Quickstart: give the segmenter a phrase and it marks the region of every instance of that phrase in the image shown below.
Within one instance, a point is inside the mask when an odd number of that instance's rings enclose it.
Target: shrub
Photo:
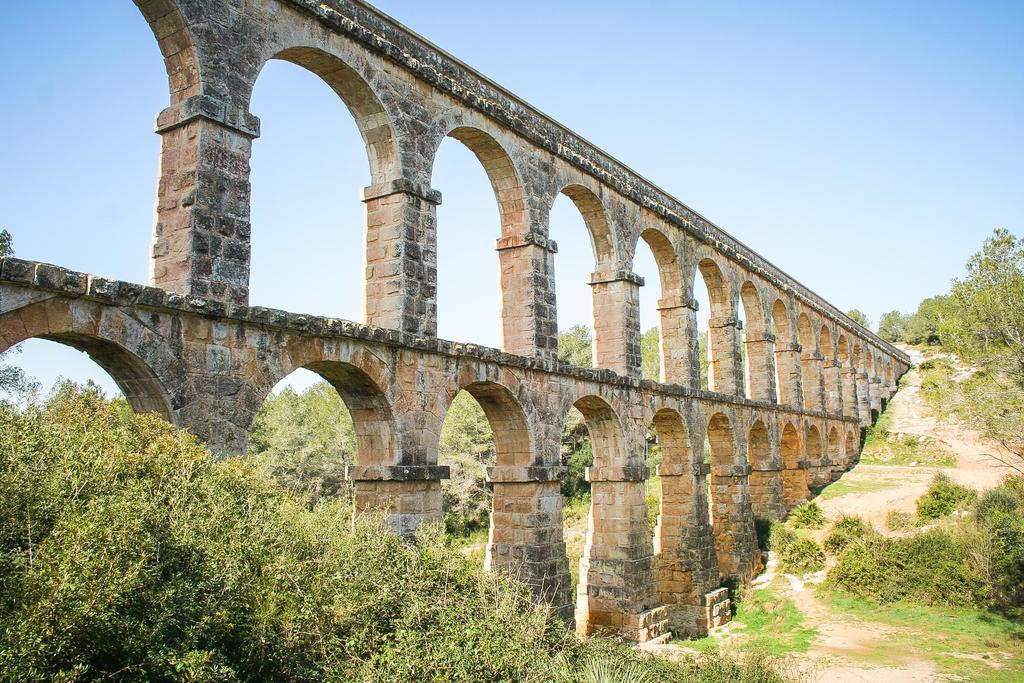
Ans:
[[[370,514],[353,526],[344,500],[310,502],[306,496],[279,488],[251,463],[236,459],[215,463],[192,437],[151,416],[132,416],[125,403],[87,394],[62,396],[46,406],[19,411],[0,406],[0,670],[9,681],[61,680],[316,681],[430,680],[434,681],[587,680],[581,665],[605,657],[617,671],[634,667],[661,681],[781,681],[762,660],[748,664],[720,656],[674,663],[656,661],[614,641],[596,638],[581,642],[547,612],[534,606],[530,589],[507,575],[483,575],[444,538],[439,525],[424,525],[413,543],[403,542]],[[543,674],[564,665],[568,677]],[[729,678],[708,678],[707,672],[725,672]]]
[[[888,539],[880,535],[870,534],[848,546],[838,557],[836,566],[829,573],[827,585],[882,604],[904,601],[925,604],[969,607],[989,604],[990,592],[983,572],[968,552],[969,539],[963,537],[974,532],[966,526],[961,529],[938,528],[904,538]]]
[[[977,494],[974,490],[954,482],[946,475],[942,473],[937,473],[927,492],[917,501],[917,515],[924,520],[934,520],[951,514],[955,511],[965,509],[976,500]]]
[[[827,521],[826,517],[818,504],[813,501],[808,501],[796,506],[789,514],[789,521],[795,528],[814,529],[822,528]]]
[[[894,510],[890,510],[887,514],[886,522],[887,528],[891,531],[905,531],[914,528],[917,523],[916,515],[902,511]]]
[[[769,548],[776,553],[781,571],[801,575],[805,573],[817,571],[824,568],[824,553],[820,545],[811,539],[801,537],[797,532],[783,524],[773,522],[770,527]]]
[[[844,516],[835,523],[824,543],[825,550],[834,554],[840,552],[852,543],[862,539],[874,530],[858,516]]]
[[[585,477],[585,470],[593,464],[593,455],[591,443],[588,439],[580,444],[568,457],[566,461],[567,470],[565,478],[561,483],[560,488],[562,495],[568,498],[573,498],[590,492],[590,486]]]

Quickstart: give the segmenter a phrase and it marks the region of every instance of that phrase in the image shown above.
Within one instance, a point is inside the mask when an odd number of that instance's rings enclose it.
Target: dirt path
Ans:
[[[921,374],[916,368],[905,375],[889,407],[890,432],[916,435],[940,440],[955,456],[957,464],[953,468],[858,465],[841,478],[851,492],[818,500],[819,504],[832,520],[843,514],[857,515],[868,520],[880,531],[886,532],[886,518],[891,509],[914,513],[918,499],[926,490],[936,471],[942,471],[958,482],[982,490],[996,486],[1008,472],[988,454],[1001,447],[977,433],[957,425],[939,421],[929,414],[920,394]],[[892,650],[886,645],[916,635],[910,629],[857,619],[837,614],[817,598],[812,586],[789,581],[788,595],[804,614],[808,625],[820,632],[807,655],[809,662],[807,672],[812,680],[835,682],[883,681],[887,683],[913,683],[936,680],[936,664],[909,649],[902,658],[896,653],[898,664],[870,664],[863,661],[874,659],[880,650]],[[925,359],[918,349],[906,348],[916,366]]]

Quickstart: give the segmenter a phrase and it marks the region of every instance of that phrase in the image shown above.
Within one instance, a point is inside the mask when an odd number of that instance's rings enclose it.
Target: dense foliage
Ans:
[[[590,681],[596,668],[635,672],[637,681],[779,681],[762,660],[743,664],[715,656],[676,664],[653,660],[627,647],[600,639],[576,640],[543,610],[532,606],[528,589],[506,576],[483,575],[433,527],[424,529],[413,543],[403,542],[369,517],[352,527],[344,500],[310,500],[278,487],[250,462],[236,459],[216,463],[190,436],[151,416],[134,417],[123,401],[106,401],[99,393],[66,386],[45,404],[22,409],[0,406],[0,666],[6,680],[327,681],[357,680]]]
[[[837,523],[825,544],[826,549],[837,554],[837,564],[829,573],[827,585],[881,604],[898,602],[959,607],[1014,609],[1024,604],[1024,479],[1013,478],[980,496],[940,475],[918,503],[918,524],[928,523],[922,531],[914,531],[915,522],[902,518],[889,526],[910,533],[896,538],[887,538],[858,520],[845,519]],[[962,516],[950,516],[958,510],[966,511]]]

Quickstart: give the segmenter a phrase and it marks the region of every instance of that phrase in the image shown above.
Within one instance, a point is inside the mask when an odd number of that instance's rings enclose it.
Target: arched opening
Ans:
[[[253,90],[250,107],[261,119],[261,137],[253,143],[252,168],[250,299],[251,304],[360,321],[373,320],[382,293],[374,274],[391,254],[382,254],[376,205],[383,201],[370,193],[364,203],[359,192],[398,176],[398,157],[392,128],[380,102],[358,74],[336,57],[316,48],[294,48],[282,51],[265,64]]]
[[[699,277],[695,277],[693,288],[695,298],[698,302],[698,337],[706,352],[707,359],[706,374],[703,361],[700,367],[701,387],[719,393],[735,395],[742,391],[738,381],[738,373],[735,338],[736,329],[735,320],[731,319],[729,288],[718,265],[712,259],[702,259],[698,265]],[[705,300],[708,304],[708,314],[706,318],[700,314]],[[706,322],[706,329],[700,326]],[[702,357],[705,352],[701,349]]]
[[[783,427],[780,445],[780,455],[784,468],[783,472],[784,482],[784,498],[786,509],[790,510],[809,498],[806,462],[801,458],[799,433],[792,423],[786,422]]]
[[[255,415],[249,441],[249,455],[274,479],[283,486],[309,495],[315,500],[326,497],[352,495],[354,513],[370,510],[383,510],[394,516],[401,509],[402,487],[406,482],[382,481],[372,473],[373,467],[398,464],[400,449],[390,404],[377,382],[363,369],[351,363],[331,360],[313,360],[298,365],[270,390]],[[405,525],[397,524],[396,529],[406,531]]]
[[[800,402],[798,390],[801,372],[799,358],[799,353],[793,350],[794,338],[789,312],[781,299],[777,299],[773,304],[771,314],[771,332],[775,339],[774,345],[776,376],[776,396],[778,403],[788,406],[798,406]]]
[[[851,369],[852,364],[850,347],[848,339],[844,334],[840,334],[836,343],[840,391],[842,402],[842,414],[847,417],[855,417],[857,413],[856,402],[855,377]]]
[[[659,604],[669,605],[669,620],[674,633],[683,633],[692,629],[703,609],[703,589],[710,583],[707,569],[693,558],[693,538],[709,531],[706,514],[707,504],[704,498],[704,477],[695,470],[687,426],[679,413],[672,409],[664,408],[655,413],[652,422],[653,431],[657,433],[659,450],[657,457],[647,459],[656,461],[656,472],[660,485],[660,496],[654,533],[654,550],[656,557]]]
[[[475,343],[517,353],[533,348],[535,342],[534,297],[533,259],[516,257],[535,248],[522,240],[529,233],[525,200],[517,173],[508,155],[495,139],[479,129],[462,127],[451,130],[436,152],[432,174],[432,184],[445,198],[437,210],[437,299],[438,335],[443,338]],[[498,240],[499,250],[495,255],[493,240]]]
[[[601,628],[617,627],[623,609],[618,600],[609,600],[608,596],[623,588],[623,581],[630,579],[624,575],[622,558],[636,556],[638,546],[650,552],[650,531],[646,515],[646,492],[643,480],[622,475],[640,463],[628,462],[621,425],[617,414],[604,399],[591,395],[578,399],[574,405],[584,420],[593,451],[593,464],[590,470],[590,502],[586,534],[579,566],[576,614],[577,630],[585,634]]]
[[[748,281],[741,286],[740,295],[741,317],[743,322],[741,351],[744,362],[745,394],[749,399],[770,402],[777,399],[773,369],[772,343],[767,336],[768,332],[760,296],[752,283]]]
[[[847,430],[845,443],[844,460],[844,466],[847,470],[854,465],[859,458],[859,452],[857,440],[858,436],[856,429],[851,428]]]
[[[802,372],[803,405],[806,410],[819,411],[823,409],[822,383],[821,370],[822,363],[818,354],[814,332],[809,318],[806,313],[800,313],[797,326],[799,339],[802,350],[801,362]]]
[[[72,3],[57,10],[43,3],[6,3],[3,12],[5,62],[9,65],[0,75],[5,98],[0,143],[8,172],[0,186],[3,226],[12,233],[20,257],[138,283],[147,282],[152,233],[155,177],[161,140],[153,134],[154,115],[184,95],[194,94],[198,76],[187,34],[177,31],[171,41],[166,33],[181,26],[177,12],[159,2],[140,4],[143,11],[128,2]],[[155,39],[146,19],[153,23],[160,15],[162,30]]]
[[[153,413],[172,423],[174,419],[171,394],[153,369],[139,356],[114,342],[74,332],[56,332],[27,339],[3,351],[0,392],[17,402],[46,401],[61,390],[96,390],[111,399],[123,398],[134,413]]]
[[[838,429],[833,425],[828,431],[827,454],[827,464],[830,469],[830,481],[833,481],[841,476],[845,468],[844,467],[842,455],[842,446]]]
[[[755,520],[779,520],[785,516],[784,490],[783,472],[773,460],[768,431],[763,421],[759,419],[754,422],[748,434],[747,447],[747,460],[751,470],[749,485],[752,508]]]
[[[836,352],[832,342],[832,336],[828,326],[824,325],[820,329],[819,340],[821,351],[824,358],[823,365],[823,381],[825,397],[825,407],[828,412],[835,414],[841,412],[842,396],[840,382],[840,370],[837,364]]]
[[[728,417],[722,413],[716,413],[710,418],[707,428],[707,440],[711,461],[711,520],[715,541],[715,548],[720,577],[725,581],[746,582],[755,571],[754,558],[757,553],[756,537],[749,488],[745,457],[738,452],[731,424]]]
[[[649,228],[642,231],[634,259],[634,271],[643,277],[646,284],[640,293],[641,357],[643,378],[667,383],[684,384],[690,379],[686,329],[689,309],[683,295],[682,271],[672,242],[659,230]]]
[[[811,491],[816,490],[828,484],[830,480],[830,469],[825,462],[821,434],[815,425],[809,425],[806,430],[805,441],[805,459],[808,465],[809,479],[808,484]]]
[[[564,361],[578,365],[591,366],[595,363],[593,341],[595,320],[594,307],[596,292],[590,283],[592,274],[610,268],[613,250],[608,222],[599,198],[589,190],[579,185],[568,185],[557,195],[549,213],[549,238],[556,242],[558,250],[554,257],[554,267],[557,306],[557,326],[560,333],[559,357]],[[591,342],[584,359],[584,350],[571,342],[588,338]],[[564,344],[560,343],[567,334],[570,338]]]

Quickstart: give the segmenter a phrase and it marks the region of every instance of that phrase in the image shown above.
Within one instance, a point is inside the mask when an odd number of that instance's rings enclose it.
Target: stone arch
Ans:
[[[201,88],[200,65],[192,36],[174,0],[135,0],[136,5],[145,18],[156,38],[163,56],[168,77],[171,105],[177,104],[189,97],[199,94]]]
[[[739,333],[743,343],[745,367],[742,372],[745,379],[745,395],[751,399],[768,402],[777,400],[777,392],[775,388],[773,345],[769,338],[764,309],[760,295],[755,285],[749,280],[743,283],[740,289],[740,298],[745,316],[744,329]]]
[[[764,422],[759,418],[754,421],[748,433],[747,444],[747,460],[751,469],[749,483],[752,511],[756,519],[771,520],[783,519],[785,513],[783,494],[784,485],[783,474],[777,463],[777,458],[773,456],[771,441],[768,430]]]
[[[737,347],[735,320],[733,316],[733,302],[730,288],[721,268],[713,259],[707,257],[700,260],[696,266],[707,290],[711,309],[709,318],[708,341],[709,370],[708,387],[711,391],[727,394],[738,394],[742,392],[742,387],[739,382],[739,370],[735,351]],[[689,291],[693,291],[692,283]]]
[[[806,463],[801,456],[800,434],[796,428],[791,422],[787,421],[783,424],[780,445],[780,458],[783,464],[784,490],[784,500],[787,511],[791,509],[809,498],[807,478]]]
[[[153,413],[174,424],[174,414],[169,397],[160,379],[142,358],[115,342],[102,338],[73,332],[35,335],[18,341],[34,338],[56,342],[85,353],[113,379],[134,413],[138,414]],[[0,326],[5,322],[0,319]]]
[[[825,456],[821,434],[816,425],[811,424],[806,427],[804,439],[804,458],[807,462],[809,473],[809,487],[816,488],[822,486],[828,481],[822,481],[827,478],[823,471],[826,467]]]
[[[827,325],[822,325],[819,335],[819,343],[821,351],[825,358],[825,361],[828,362],[835,358],[835,350],[832,343],[832,335]]]
[[[858,456],[857,435],[857,431],[853,428],[849,428],[846,433],[844,448],[844,456],[843,461],[844,469],[847,469],[853,465]]]
[[[804,408],[808,410],[822,410],[824,406],[822,375],[822,362],[817,350],[817,341],[811,321],[806,312],[801,312],[798,317],[797,331],[802,351],[801,361],[803,401]]]
[[[719,412],[712,415],[707,424],[707,440],[711,454],[711,519],[720,576],[725,580],[731,579],[743,583],[754,574],[757,551],[756,535],[748,481],[749,471],[745,456],[738,448],[730,418],[723,413]]]
[[[618,262],[615,240],[609,223],[607,211],[598,195],[592,190],[577,183],[570,183],[561,189],[559,193],[568,197],[580,212],[587,230],[594,258],[595,272],[604,272],[614,268],[614,264]]]
[[[776,395],[778,403],[789,406],[798,406],[800,402],[800,385],[801,373],[799,352],[794,350],[795,337],[789,310],[782,299],[775,299],[771,311],[771,331],[774,336]]]
[[[850,355],[849,344],[846,336],[840,333],[837,340],[836,349],[837,359],[844,367],[848,365],[850,361]]]
[[[536,464],[537,459],[534,453],[532,432],[523,407],[512,391],[501,383],[491,380],[477,380],[461,384],[460,389],[470,394],[480,406],[490,426],[494,439],[496,463],[498,467],[526,467]],[[455,398],[452,394],[448,405]]]
[[[839,432],[836,426],[832,425],[828,430],[827,447],[827,455],[826,459],[828,467],[830,468],[829,479],[831,481],[839,478],[844,470],[842,459],[842,445]]]
[[[593,394],[580,397],[573,405],[583,416],[590,437],[594,456],[594,470],[610,467],[625,465],[628,457],[624,447],[625,441],[622,426],[618,416],[611,404],[603,398]]]
[[[176,414],[188,401],[191,393],[185,385],[185,373],[179,361],[170,354],[165,341],[133,318],[116,309],[97,306],[88,302],[63,300],[55,298],[23,307],[0,315],[0,352],[33,338],[56,342],[84,352],[112,378],[135,413],[155,413],[173,424],[180,424]]]
[[[253,377],[249,383],[254,408],[245,429],[251,429],[256,410],[279,382],[301,367],[318,375],[335,389],[351,414],[356,438],[355,462],[359,468],[403,465],[403,449],[387,387],[392,386],[392,375],[387,364],[361,345],[345,342],[334,344],[318,339],[296,338],[287,344],[274,363],[268,365],[264,373]]]
[[[640,238],[652,252],[658,271],[662,298],[658,301],[659,317],[659,337],[660,381],[667,383],[683,383],[689,381],[689,352],[687,334],[689,323],[687,313],[690,309],[686,306],[682,266],[675,248],[670,239],[659,228],[647,227],[640,234]]]
[[[352,115],[366,146],[372,184],[377,185],[386,181],[402,177],[400,168],[401,160],[391,119],[380,100],[365,79],[354,69],[337,56],[318,48],[296,46],[281,50],[270,58],[289,62],[316,74],[338,95]]]
[[[501,237],[506,238],[519,238],[529,233],[529,222],[524,189],[518,173],[510,156],[499,142],[487,132],[473,126],[459,126],[448,131],[446,136],[457,140],[470,149],[480,162],[489,178],[498,204],[501,226]]]

